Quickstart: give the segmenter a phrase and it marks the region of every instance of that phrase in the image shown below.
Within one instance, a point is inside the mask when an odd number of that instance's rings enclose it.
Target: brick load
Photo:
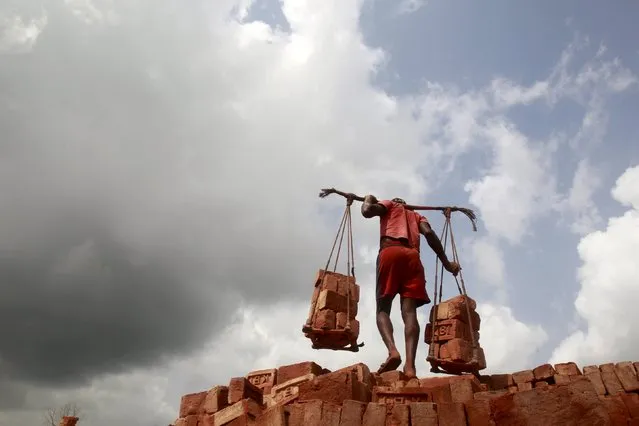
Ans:
[[[433,306],[430,311],[429,322],[425,328],[424,339],[426,343],[430,345],[428,360],[434,370],[440,369],[455,374],[478,371],[487,368],[483,350],[479,344],[479,338],[480,318],[476,311],[476,302],[468,296],[460,295]]]
[[[348,276],[331,271],[319,270],[314,284],[315,288],[312,296],[308,319],[303,328],[304,335],[312,341],[314,349],[328,349],[358,351],[360,346],[356,345],[360,327],[359,322],[356,318],[358,311],[359,293],[360,289],[353,276]]]
[[[357,364],[331,372],[311,361],[267,370],[252,371],[243,378],[233,378],[227,385],[214,387],[207,391],[189,394],[182,397],[179,417],[172,426],[324,426],[417,426],[465,426],[542,424],[546,426],[580,425],[639,425],[639,379],[636,368],[637,363],[625,362],[584,367],[582,373],[575,363],[545,364],[529,370],[476,377],[472,374],[407,379],[401,371],[392,371],[378,375],[371,372],[365,364]]]

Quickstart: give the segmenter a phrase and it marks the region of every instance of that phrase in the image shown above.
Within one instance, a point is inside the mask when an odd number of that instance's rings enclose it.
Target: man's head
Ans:
[[[406,203],[403,199],[399,198],[395,198],[391,201],[401,204],[406,205]]]

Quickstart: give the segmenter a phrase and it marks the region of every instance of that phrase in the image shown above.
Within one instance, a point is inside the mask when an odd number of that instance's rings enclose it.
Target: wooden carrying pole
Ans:
[[[428,206],[410,205],[406,205],[405,208],[411,210],[435,211],[450,212],[458,211],[466,215],[472,223],[473,231],[477,232],[476,221],[476,216],[473,210],[467,208],[454,206]],[[337,194],[349,199],[363,202],[365,198],[351,193],[348,193],[332,188],[322,189],[319,195],[322,199],[331,194]]]

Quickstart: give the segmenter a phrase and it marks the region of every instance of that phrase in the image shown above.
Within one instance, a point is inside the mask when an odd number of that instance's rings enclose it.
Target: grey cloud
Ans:
[[[217,15],[203,6],[185,6],[183,2],[118,3],[118,25],[84,23],[60,2],[47,3],[48,24],[30,54],[0,56],[0,200],[0,359],[9,379],[52,385],[85,382],[96,375],[159,362],[167,357],[188,353],[228,324],[239,298],[266,303],[277,298],[306,299],[308,275],[317,265],[308,260],[325,256],[308,241],[318,241],[322,228],[310,213],[314,201],[320,185],[307,179],[294,193],[288,192],[292,177],[299,173],[295,148],[262,144],[261,137],[242,127],[240,118],[226,106],[242,90],[216,63],[225,54],[208,31]],[[277,136],[264,135],[268,143]]]

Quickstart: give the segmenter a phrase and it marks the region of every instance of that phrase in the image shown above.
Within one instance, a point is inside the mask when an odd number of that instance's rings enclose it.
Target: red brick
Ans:
[[[179,417],[185,417],[189,415],[199,414],[202,406],[207,395],[206,391],[203,392],[193,393],[182,396],[181,401],[179,413]]]
[[[340,405],[324,402],[322,408],[322,426],[339,426],[341,413],[341,409],[342,409]]]
[[[336,328],[339,329],[344,329],[346,326],[348,321],[348,317],[346,313],[347,312],[337,312],[336,315]]]
[[[469,425],[476,426],[495,426],[495,422],[491,419],[490,414],[490,401],[485,399],[479,399],[470,401],[465,404],[467,419]]]
[[[446,360],[451,360],[457,362],[469,362],[472,358],[472,349],[471,344],[467,341],[463,339],[453,339],[441,345],[440,350],[440,358]]]
[[[339,290],[339,280],[341,274],[337,274],[330,271],[325,271],[321,269],[317,273],[315,285],[319,285],[321,281],[321,290],[327,289],[331,291],[338,292]],[[323,283],[322,280],[322,274],[323,276]]]
[[[512,377],[515,384],[519,384],[528,382],[532,382],[534,379],[534,374],[532,370],[522,370],[524,371],[519,371],[512,374]]]
[[[478,392],[474,394],[474,399],[477,400],[488,400],[496,398],[509,393],[507,389],[499,389],[501,390],[486,391]]]
[[[260,405],[255,401],[251,399],[244,399],[224,409],[219,411],[213,415],[215,425],[224,425],[239,418],[238,423],[245,421],[247,419],[252,420],[261,415],[262,411]]]
[[[548,382],[544,381],[539,381],[534,383],[534,388],[540,388],[544,389],[549,387],[550,386]]]
[[[608,395],[614,395],[625,391],[615,372],[614,364],[609,363],[598,366],[600,370],[602,379]]]
[[[637,377],[637,373],[632,363],[630,362],[621,362],[616,364],[614,370],[625,391],[627,392],[631,392],[639,390],[639,380]]]
[[[387,409],[385,404],[371,402],[368,404],[363,417],[363,421],[362,426],[385,426],[386,422],[386,417]]]
[[[444,342],[456,338],[460,338],[470,340],[470,334],[469,325],[458,319],[453,319],[449,320],[442,320],[435,322],[435,331],[434,342]],[[425,328],[425,342],[429,344],[431,343],[433,323],[428,323]],[[478,339],[478,335],[476,334],[476,339]]]
[[[385,372],[379,375],[381,379],[382,383],[383,383],[387,386],[389,386],[398,381],[404,381],[406,380],[406,376],[402,371],[398,370],[395,370],[391,371]]]
[[[588,379],[583,376],[564,386],[554,386],[547,389],[535,389],[531,391],[504,395],[491,400],[491,416],[497,425],[524,425],[528,424],[543,425],[593,425],[598,424],[603,425],[608,424],[608,414],[598,397],[592,385]]]
[[[60,422],[60,426],[76,426],[79,420],[79,417],[71,416],[63,416]]]
[[[559,363],[554,366],[556,371],[558,375],[572,376],[581,375],[581,373],[577,365],[573,362],[568,362],[564,363]]]
[[[628,420],[627,426],[639,426],[639,419],[632,419],[632,418]],[[637,368],[636,366],[635,368]]]
[[[332,310],[336,312],[341,312],[346,310],[346,298],[336,292],[328,290],[322,290],[319,295],[316,310],[323,310],[327,309]]]
[[[198,426],[198,415],[187,415],[186,418],[185,426]]]
[[[326,402],[332,402],[340,405],[346,400],[356,400],[361,397],[358,384],[357,374],[353,372],[338,371],[319,376],[312,380],[299,385],[299,401],[306,401],[316,399],[320,399]]]
[[[286,421],[285,411],[283,406],[276,406],[267,410],[257,417],[255,421],[255,426],[287,426]]]
[[[414,377],[406,381],[406,386],[409,387],[420,387],[420,382],[418,378],[416,377]]]
[[[495,374],[490,376],[490,390],[496,390],[505,389],[515,384],[511,374]]]
[[[321,375],[323,371],[322,367],[317,364],[313,362],[303,362],[300,363],[282,366],[277,369],[276,384],[280,385],[281,384],[289,381],[289,380],[308,375],[308,374]]]
[[[304,426],[322,426],[322,411],[324,402],[321,400],[312,400],[304,404]]]
[[[565,385],[570,383],[571,381],[570,376],[556,374],[553,378],[554,381],[556,385]]]
[[[224,386],[216,386],[207,392],[207,394],[203,403],[201,411],[208,414],[212,414],[225,408],[228,406],[228,387]]]
[[[316,311],[313,327],[320,329],[335,329],[336,325],[336,313],[331,310]]]
[[[475,392],[480,392],[480,384],[474,376],[470,376],[469,378],[457,378],[450,381],[450,385],[451,395],[452,402],[460,402],[462,403],[473,400]]]
[[[360,286],[357,284],[353,284],[351,287],[351,300],[358,302],[360,301]]]
[[[626,406],[630,414],[630,417],[639,419],[639,394],[633,393],[627,393],[625,394],[619,394],[622,400]]]
[[[399,404],[393,406],[392,410],[387,414],[386,419],[386,426],[410,426],[410,414],[408,405],[403,404]]]
[[[253,371],[247,374],[246,377],[253,385],[262,390],[264,394],[269,393],[272,388],[276,383],[277,369],[267,369],[265,370],[261,370]]]
[[[534,380],[538,381],[551,379],[557,373],[551,364],[544,364],[537,367],[533,370]]]
[[[347,400],[343,403],[340,421],[339,426],[362,426],[363,417],[367,404],[359,401]]]
[[[465,413],[464,404],[460,403],[442,403],[438,405],[439,426],[457,426],[466,424],[466,417]]]
[[[368,386],[372,386],[374,381],[373,376],[369,368],[366,364],[358,363],[353,365],[339,369],[335,372],[351,371],[357,373],[357,380],[367,385]]]
[[[415,403],[410,403],[409,408],[411,419],[411,424],[414,426],[438,426],[437,407],[436,403],[422,402],[417,402]]]
[[[239,401],[246,399],[251,399],[255,401],[259,404],[263,404],[263,395],[261,390],[252,384],[244,377],[231,378],[228,388],[228,401],[229,405],[235,404]]]
[[[223,425],[226,426],[253,426],[253,417],[250,416],[245,414],[240,416],[225,424]]]
[[[631,416],[626,406],[622,400],[620,395],[615,395],[611,396],[600,397],[605,407],[608,412],[610,419],[610,425],[615,426],[627,426],[627,419]]]
[[[525,383],[521,383],[517,384],[517,389],[519,392],[528,391],[533,389],[533,386],[532,382],[523,382]]]
[[[360,328],[360,323],[359,321],[355,319],[351,319],[351,332],[353,335],[354,336],[359,336]]]
[[[475,312],[476,304],[474,300],[468,297],[464,298],[464,296],[460,295],[440,303],[437,307],[437,320],[459,319],[467,323],[469,323],[465,302],[467,299],[470,303],[470,322],[472,322],[473,330],[478,331],[480,328],[480,316]],[[430,312],[429,321],[433,323],[433,313],[434,305]]]
[[[388,387],[375,386],[373,389],[373,402],[386,404],[390,408],[395,405],[400,404],[407,404],[413,402],[432,402],[432,390],[419,387],[413,388],[409,388],[405,387],[400,389],[395,389]]]
[[[284,408],[287,424],[287,426],[304,426],[304,417],[305,413],[303,404],[293,404],[282,407]]]
[[[602,396],[606,394],[606,389],[602,379],[600,371],[597,366],[584,366],[583,371],[584,375],[590,380],[597,393]]]

